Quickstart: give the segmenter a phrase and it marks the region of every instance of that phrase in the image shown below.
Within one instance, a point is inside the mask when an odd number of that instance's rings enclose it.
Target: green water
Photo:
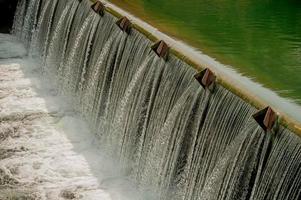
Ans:
[[[166,33],[182,40],[209,55],[215,58],[223,64],[230,65],[241,73],[251,78],[269,88],[275,91],[281,96],[293,99],[301,104],[301,0],[111,0],[112,2],[146,21]]]

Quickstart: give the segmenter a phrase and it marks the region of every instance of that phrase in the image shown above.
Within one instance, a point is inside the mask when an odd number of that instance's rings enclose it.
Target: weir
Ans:
[[[92,2],[85,0],[20,0],[16,12],[13,32],[30,50],[30,56],[41,60],[43,66],[42,71],[54,79],[61,94],[72,96],[75,107],[87,121],[105,150],[111,156],[119,160],[128,176],[141,187],[151,187],[161,199],[195,200],[200,199],[251,199],[255,200],[274,199],[299,199],[301,195],[301,139],[290,130],[297,131],[291,126],[289,130],[279,123],[277,116],[270,108],[256,114],[258,110],[229,89],[229,84],[216,80],[216,75],[208,69],[200,73],[191,66],[174,55],[175,51],[171,49],[161,40],[155,45],[126,18],[118,18],[110,12],[102,12],[101,5],[91,8]]]

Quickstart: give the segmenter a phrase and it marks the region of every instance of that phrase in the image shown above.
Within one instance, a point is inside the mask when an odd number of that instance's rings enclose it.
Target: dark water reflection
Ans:
[[[201,50],[225,64],[231,65],[240,72],[252,78],[277,92],[282,96],[291,98],[301,103],[301,0],[184,0],[111,0],[111,1],[150,23],[164,32],[181,39],[193,46]]]

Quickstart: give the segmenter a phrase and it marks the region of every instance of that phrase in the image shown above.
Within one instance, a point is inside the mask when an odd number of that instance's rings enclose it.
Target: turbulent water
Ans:
[[[16,14],[13,33],[29,48],[29,56],[41,61],[39,70],[45,75],[51,77],[59,94],[71,97],[73,107],[87,122],[95,137],[93,145],[98,146],[108,155],[118,161],[123,173],[139,187],[146,194],[137,199],[148,199],[156,194],[155,199],[203,200],[230,199],[250,199],[255,200],[278,199],[299,199],[301,195],[301,140],[287,129],[280,127],[278,131],[265,133],[251,116],[257,110],[218,84],[213,91],[203,89],[193,77],[196,72],[193,68],[170,54],[167,61],[159,57],[150,49],[151,43],[146,37],[134,30],[128,34],[115,25],[117,19],[108,13],[102,17],[91,10],[89,1],[65,0],[20,0]],[[9,187],[6,180],[11,176],[6,167],[0,174],[0,189]],[[51,180],[51,187],[58,188],[60,181],[51,172],[47,180]],[[11,120],[1,120],[1,134],[6,132],[4,127],[13,128]],[[44,141],[46,146],[56,142],[51,137]],[[88,199],[81,196],[81,190],[77,190],[75,198]],[[1,146],[5,147],[7,138],[1,136]],[[3,157],[0,163],[9,162],[13,159]],[[45,156],[45,162],[55,152],[55,144],[50,156]],[[41,188],[35,190],[37,195],[47,189]],[[38,127],[45,127],[54,122],[42,123]],[[68,154],[69,149],[62,149],[61,155]],[[70,125],[72,129],[77,129],[76,122]],[[34,129],[28,129],[29,134],[33,134]],[[61,166],[62,171],[70,170]],[[97,171],[97,165],[92,169]],[[72,168],[77,167],[75,162]],[[85,158],[90,156],[83,154]],[[146,192],[145,188],[152,192]]]

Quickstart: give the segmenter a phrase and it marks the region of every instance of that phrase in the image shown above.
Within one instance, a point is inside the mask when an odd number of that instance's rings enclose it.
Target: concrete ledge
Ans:
[[[132,21],[132,27],[144,35],[153,42],[156,42],[163,39],[170,47],[170,52],[181,60],[194,68],[198,71],[208,68],[216,74],[217,78],[217,83],[221,85],[251,105],[258,109],[262,109],[270,105],[278,114],[280,118],[280,124],[295,133],[301,137],[301,106],[280,97],[275,93],[270,90],[263,87],[259,84],[246,77],[243,76],[234,70],[218,62],[212,58],[193,48],[162,33],[155,28],[137,18],[111,3],[102,0],[105,6],[105,10],[109,13],[118,18],[125,16]],[[96,2],[98,0],[90,0],[91,4]]]

